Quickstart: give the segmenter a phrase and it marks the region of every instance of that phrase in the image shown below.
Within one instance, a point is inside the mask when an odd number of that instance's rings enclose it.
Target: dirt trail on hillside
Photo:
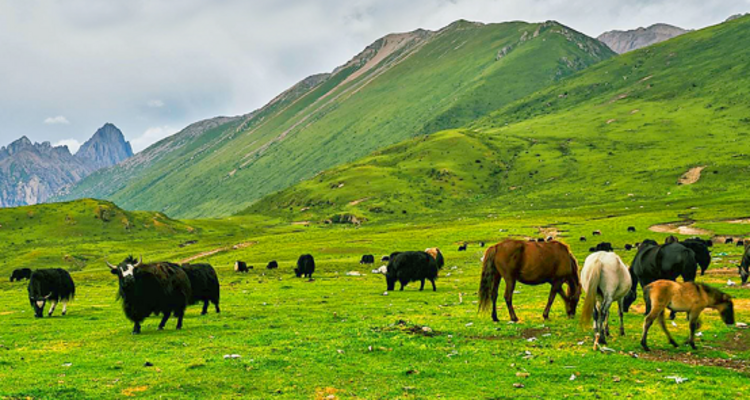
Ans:
[[[697,182],[701,178],[701,174],[702,170],[706,168],[705,164],[704,166],[700,166],[694,167],[690,169],[678,179],[678,184],[685,185],[689,185]]]
[[[182,263],[188,263],[198,259],[210,256],[215,254],[233,249],[235,250],[238,249],[249,247],[257,243],[258,242],[245,242],[241,243],[231,246],[227,246],[218,248],[200,253],[184,259],[179,262]]]
[[[699,228],[693,226],[694,222],[679,222],[675,223],[658,224],[650,227],[649,226],[649,230],[660,233],[673,233],[683,235],[710,235],[713,233],[711,231]]]

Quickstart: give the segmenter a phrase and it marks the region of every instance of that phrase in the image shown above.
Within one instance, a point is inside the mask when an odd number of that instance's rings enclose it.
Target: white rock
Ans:
[[[527,339],[527,342],[533,342],[537,340],[537,338],[535,337],[531,337]]]
[[[241,358],[241,356],[237,354],[228,354],[223,356],[224,359],[236,359]]]
[[[348,276],[362,276],[362,274],[356,271],[350,271],[345,274]]]
[[[680,384],[688,380],[688,378],[685,378],[677,376],[667,376],[666,379],[670,379],[675,381],[675,383]]]
[[[474,324],[470,322],[471,323],[468,323],[464,326],[469,327],[473,325]]]
[[[736,286],[737,284],[733,281],[730,279],[727,282],[727,286]]]
[[[569,379],[571,381],[577,380],[576,379],[576,375],[574,374],[573,373]]]

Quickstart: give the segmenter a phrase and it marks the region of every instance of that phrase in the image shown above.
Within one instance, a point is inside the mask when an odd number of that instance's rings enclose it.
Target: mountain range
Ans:
[[[101,128],[73,155],[66,146],[52,146],[49,142],[33,143],[25,136],[0,149],[0,207],[9,207],[33,204],[47,201],[51,196],[79,181],[98,169],[111,166],[133,155],[132,149],[129,143],[125,141],[122,132],[110,123]]]

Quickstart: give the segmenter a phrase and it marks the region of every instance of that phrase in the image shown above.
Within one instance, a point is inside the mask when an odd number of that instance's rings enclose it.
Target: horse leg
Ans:
[[[645,291],[643,291],[644,286],[648,286],[642,281],[641,282],[641,288],[644,294],[644,297],[646,308],[644,315],[649,315],[651,310],[651,303],[650,296],[646,296],[645,293]]]
[[[644,321],[643,328],[641,343],[642,348],[646,351],[650,351],[650,349],[647,344],[647,338],[648,332],[653,323],[657,316],[650,313],[651,314],[647,315]]]
[[[492,318],[494,322],[499,322],[497,315],[497,300],[499,293],[499,285],[502,278],[498,273],[495,279],[492,290],[491,294],[492,300]]]
[[[544,310],[543,315],[544,320],[549,319],[549,314],[553,303],[558,291],[565,300],[565,295],[561,292],[562,282],[556,281],[551,284],[552,285],[547,304]]]
[[[512,303],[512,298],[515,286],[515,280],[511,278],[512,279],[506,279],[506,285],[504,297],[506,302],[506,306],[508,307],[510,317],[513,322],[517,322],[518,318],[514,310]]]
[[[697,350],[694,342],[695,335],[695,331],[699,328],[699,318],[700,312],[689,312],[688,315],[690,321],[689,324],[690,330],[689,337],[687,342],[693,350]]]
[[[675,346],[673,347],[678,347],[678,345],[673,339],[671,335],[666,326],[665,319],[665,313],[663,310],[659,315],[658,319],[661,327],[668,339],[671,345]]]
[[[166,311],[168,312],[165,312],[161,321],[158,327],[159,330],[163,330],[167,322],[171,315],[171,311]]]
[[[609,308],[611,305],[611,299],[605,296],[602,301],[599,316],[598,325],[599,327],[600,343],[606,344],[606,337],[609,336],[608,318]]]
[[[623,312],[624,306],[624,301],[625,300],[622,299],[618,300],[618,309],[620,324],[619,326],[620,330],[620,335],[623,336],[625,335],[624,324],[624,310]]]

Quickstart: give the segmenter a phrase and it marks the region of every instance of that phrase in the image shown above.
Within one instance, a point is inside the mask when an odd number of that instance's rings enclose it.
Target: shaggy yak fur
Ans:
[[[62,301],[63,305],[62,315],[65,315],[67,310],[67,302],[75,297],[75,285],[69,273],[63,269],[40,269],[33,272],[29,280],[28,288],[28,292],[30,303],[35,312],[35,317],[39,318],[43,317],[44,308],[47,300],[51,302],[51,306],[47,316],[51,316],[58,302]]]
[[[398,252],[391,254],[386,274],[387,290],[391,291],[395,289],[396,282],[400,282],[400,290],[403,290],[406,285],[410,282],[421,281],[420,291],[424,289],[425,281],[428,280],[432,283],[433,291],[436,291],[435,281],[437,278],[440,267],[437,260],[427,253],[418,251],[409,251],[405,252]]]
[[[209,264],[183,264],[182,267],[186,273],[190,281],[192,294],[190,304],[194,304],[203,301],[203,307],[201,315],[207,314],[209,302],[213,304],[217,313],[220,313],[219,303],[220,297],[220,284],[216,273],[213,267]]]

